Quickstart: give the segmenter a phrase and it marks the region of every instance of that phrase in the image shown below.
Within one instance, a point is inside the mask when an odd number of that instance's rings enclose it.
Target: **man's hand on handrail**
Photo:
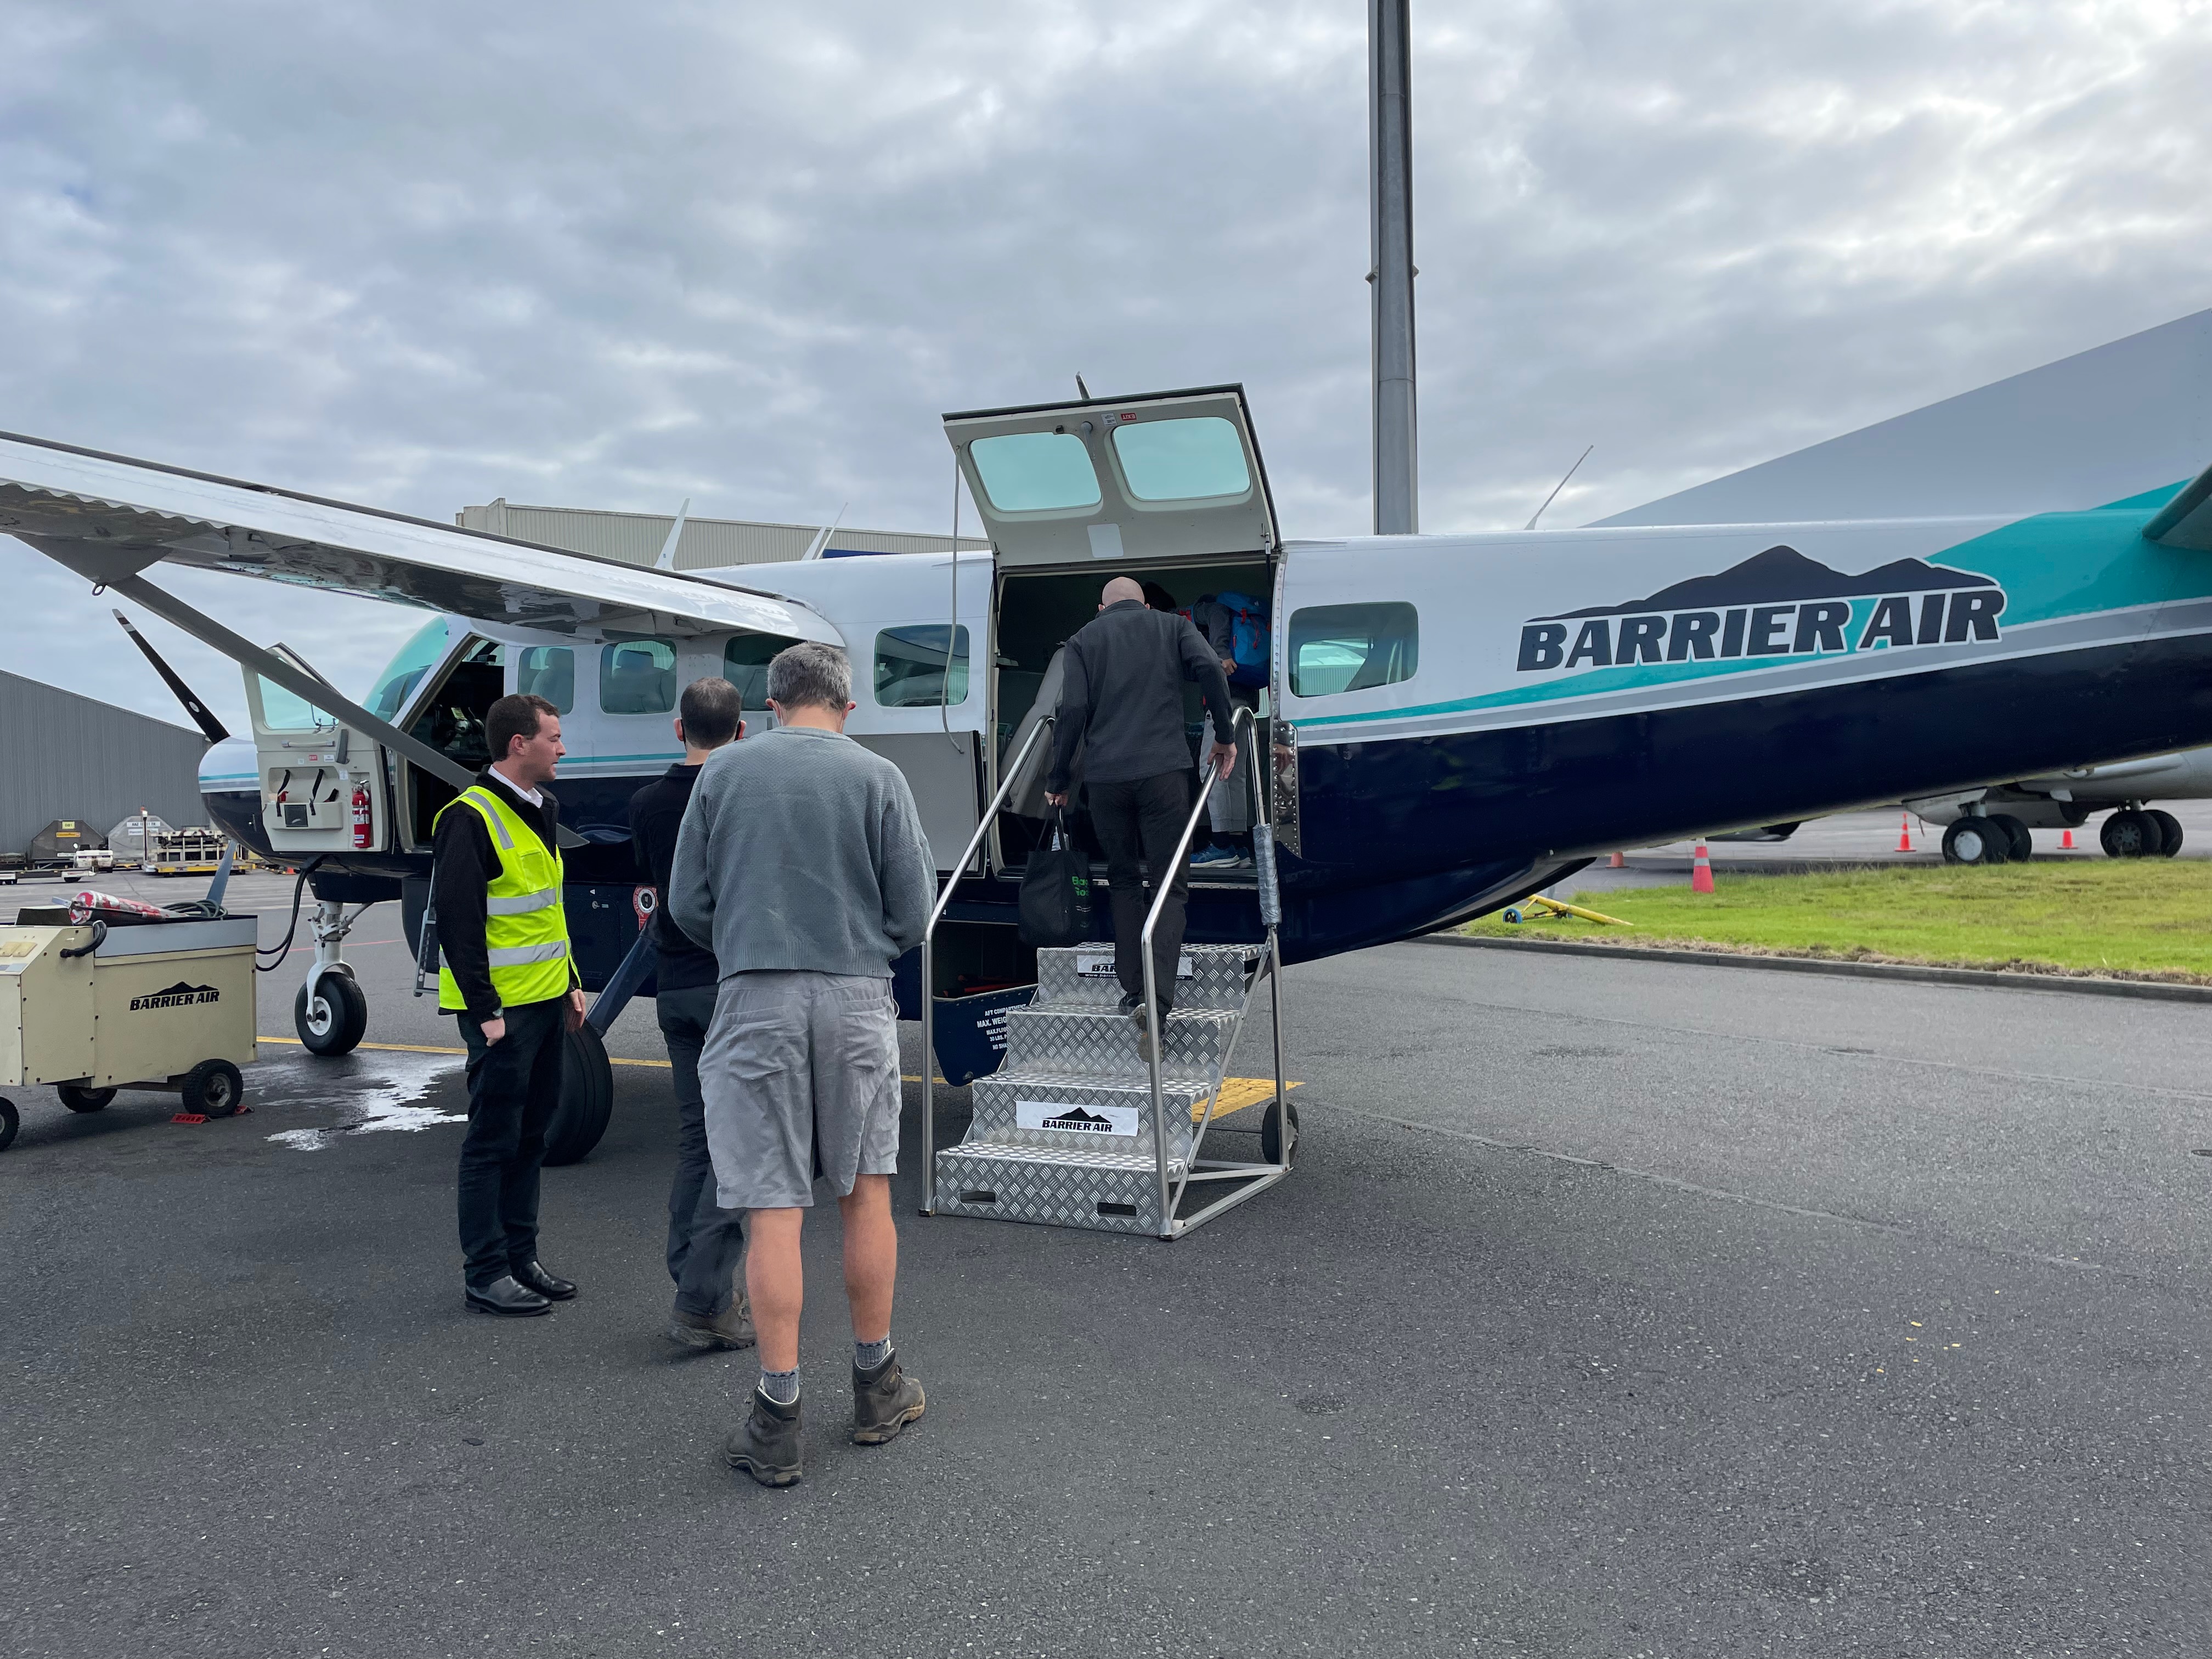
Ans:
[[[1237,752],[1234,744],[1217,742],[1210,745],[1208,762],[1219,777],[1225,780],[1233,771]]]

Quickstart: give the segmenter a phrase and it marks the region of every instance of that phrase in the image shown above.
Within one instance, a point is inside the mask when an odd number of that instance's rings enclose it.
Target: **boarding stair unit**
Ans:
[[[1046,1224],[1174,1239],[1285,1178],[1296,1156],[1297,1116],[1283,1083],[1279,901],[1269,825],[1254,827],[1264,941],[1252,944],[1183,945],[1178,956],[1173,1009],[1164,1022],[1164,1041],[1144,1056],[1139,1023],[1121,1009],[1110,943],[1038,950],[1038,983],[1032,1002],[1006,1014],[1005,1057],[997,1071],[972,1083],[970,1124],[959,1145],[934,1149],[934,1081],[926,1086],[924,1212]],[[1264,986],[1270,1000],[1273,1076],[1254,1099],[1249,1085],[1228,1075],[1249,1007]],[[1206,1137],[1225,1111],[1249,1111],[1261,1135],[1261,1161],[1206,1158]],[[1143,930],[1147,1004],[1157,1004],[1152,945],[1165,894],[1157,895]],[[1182,860],[1216,781],[1208,775],[1175,855]],[[1257,762],[1249,711],[1238,711],[1240,749]],[[934,1079],[933,1034],[925,1011],[926,1076]]]

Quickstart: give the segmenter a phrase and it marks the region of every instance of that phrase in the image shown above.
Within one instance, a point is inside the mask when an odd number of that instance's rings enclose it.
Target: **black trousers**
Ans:
[[[678,1114],[678,1158],[668,1204],[667,1267],[676,1285],[675,1304],[679,1310],[712,1318],[726,1311],[732,1298],[734,1277],[744,1250],[743,1211],[721,1209],[705,1129],[697,1066],[714,1012],[719,988],[713,984],[661,993],[656,999],[657,1018],[671,1060]]]
[[[547,1129],[560,1101],[566,1050],[566,996],[505,1009],[505,1035],[496,1044],[486,1045],[481,1024],[464,1011],[456,1019],[467,1046],[466,1075],[470,1091],[469,1121],[459,1157],[458,1215],[468,1285],[479,1290],[537,1257],[539,1179]]]
[[[1142,929],[1161,872],[1166,869],[1193,804],[1194,772],[1180,769],[1139,780],[1087,785],[1086,794],[1091,823],[1109,865],[1110,908],[1115,936],[1116,977],[1126,994],[1141,999],[1144,989],[1140,950]],[[1176,867],[1154,939],[1155,982],[1161,1007],[1173,1006],[1177,963],[1185,929],[1188,870],[1187,861]],[[1151,872],[1149,883],[1140,872],[1140,863]]]

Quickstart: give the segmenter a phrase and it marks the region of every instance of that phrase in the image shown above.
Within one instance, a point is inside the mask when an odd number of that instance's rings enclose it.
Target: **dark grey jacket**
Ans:
[[[1152,610],[1138,600],[1124,600],[1108,607],[1068,641],[1063,688],[1056,717],[1054,764],[1046,787],[1054,793],[1065,792],[1077,745],[1083,743],[1085,781],[1092,783],[1125,781],[1193,769],[1186,737],[1182,686],[1194,680],[1218,731],[1228,732],[1232,716],[1227,679],[1218,659],[1193,623],[1178,614]]]

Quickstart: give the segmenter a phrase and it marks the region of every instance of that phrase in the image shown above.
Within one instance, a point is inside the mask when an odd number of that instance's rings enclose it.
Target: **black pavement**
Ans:
[[[1406,945],[1291,970],[1288,1048],[1307,1138],[1294,1179],[1176,1244],[912,1215],[918,1182],[902,1175],[901,1352],[930,1389],[929,1415],[888,1448],[852,1448],[834,1215],[810,1226],[806,1483],[769,1492],[723,1468],[719,1449],[755,1373],[751,1355],[679,1355],[659,1334],[671,1292],[659,1257],[674,1117],[660,1070],[618,1066],[614,1127],[592,1158],[545,1177],[545,1261],[585,1287],[548,1318],[506,1325],[464,1313],[453,1219],[456,1058],[380,1049],[326,1063],[276,1044],[248,1075],[250,1116],[188,1127],[149,1095],[82,1117],[26,1089],[22,1138],[0,1160],[0,1261],[6,1261],[0,1650],[19,1654],[2191,1654],[2210,1650],[2205,1352],[2212,1025],[2191,1006]],[[358,937],[374,1042],[450,1047],[451,1026],[407,998],[393,913],[374,911]],[[264,987],[262,1030],[288,1034],[299,954]],[[648,1010],[616,1026],[617,1055],[656,1058]]]

